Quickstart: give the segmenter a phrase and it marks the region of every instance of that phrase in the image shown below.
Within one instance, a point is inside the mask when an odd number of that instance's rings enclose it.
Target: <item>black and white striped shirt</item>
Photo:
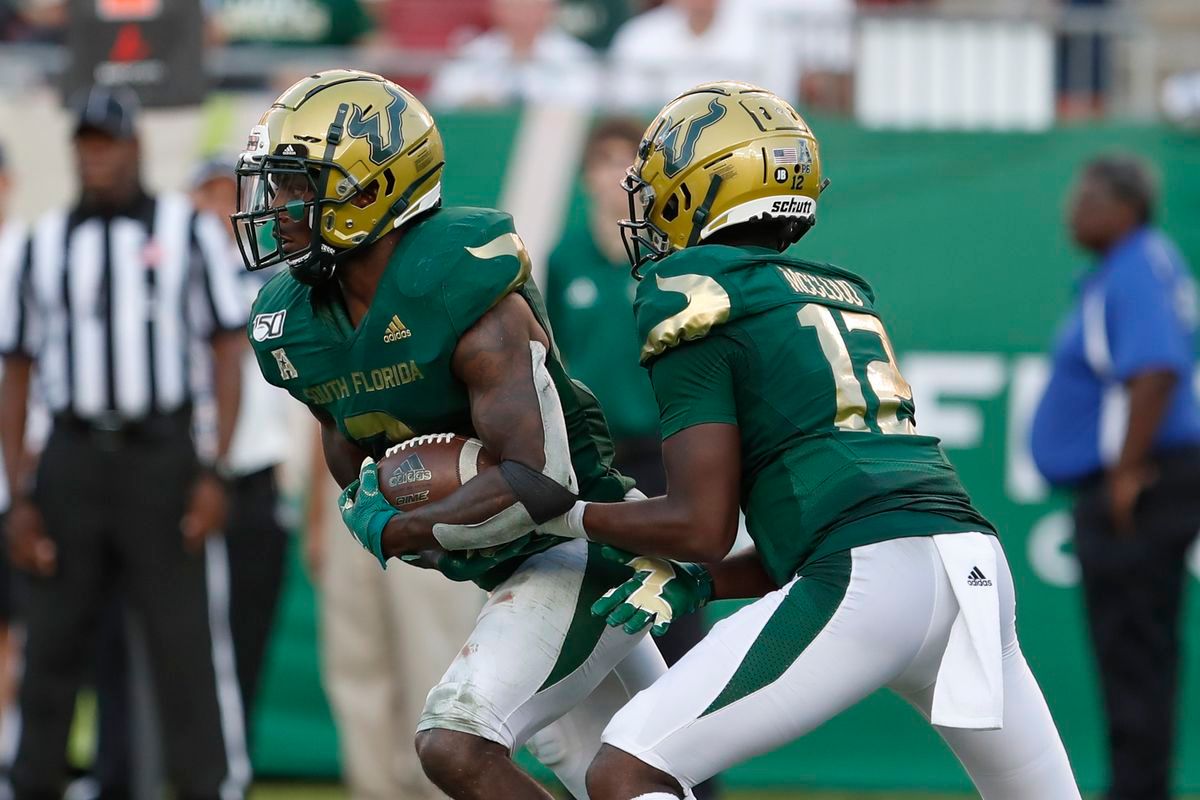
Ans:
[[[51,413],[70,413],[84,419],[134,421],[155,413],[170,413],[190,404],[206,377],[194,365],[198,343],[219,332],[243,328],[248,310],[238,282],[240,266],[231,260],[226,231],[218,219],[197,213],[183,195],[142,196],[127,212],[110,217],[86,214],[78,209],[46,214],[21,241],[0,241],[0,352],[34,357],[41,389]]]

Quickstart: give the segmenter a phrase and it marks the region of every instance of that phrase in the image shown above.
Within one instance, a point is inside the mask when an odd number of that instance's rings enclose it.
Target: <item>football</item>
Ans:
[[[388,449],[377,465],[380,491],[396,509],[410,510],[431,501],[444,498],[476,475],[480,470],[498,463],[484,448],[481,441],[455,434],[445,433],[419,436],[400,443]]]

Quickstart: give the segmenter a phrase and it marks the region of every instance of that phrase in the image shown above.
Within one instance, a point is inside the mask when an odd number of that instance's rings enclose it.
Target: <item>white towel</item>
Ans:
[[[959,608],[939,667],[932,704],[931,719],[933,724],[946,727],[985,730],[1001,728],[1003,723],[1003,680],[1001,656],[998,580],[995,551],[989,536],[981,533],[959,533],[932,536],[950,581]]]

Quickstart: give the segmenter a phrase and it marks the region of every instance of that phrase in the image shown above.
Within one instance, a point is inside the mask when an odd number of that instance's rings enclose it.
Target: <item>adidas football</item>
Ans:
[[[482,442],[477,439],[446,433],[419,436],[390,447],[377,465],[380,491],[393,506],[401,510],[410,510],[431,501],[444,498],[477,474],[479,470],[496,465],[496,461],[483,447]]]

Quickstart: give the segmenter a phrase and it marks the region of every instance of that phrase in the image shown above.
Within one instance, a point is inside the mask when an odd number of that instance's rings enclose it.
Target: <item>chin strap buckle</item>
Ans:
[[[326,160],[331,158],[333,148],[340,144],[344,131],[344,122],[349,110],[349,105],[344,103],[339,106],[333,121],[328,128],[326,137],[327,147],[325,155]]]

